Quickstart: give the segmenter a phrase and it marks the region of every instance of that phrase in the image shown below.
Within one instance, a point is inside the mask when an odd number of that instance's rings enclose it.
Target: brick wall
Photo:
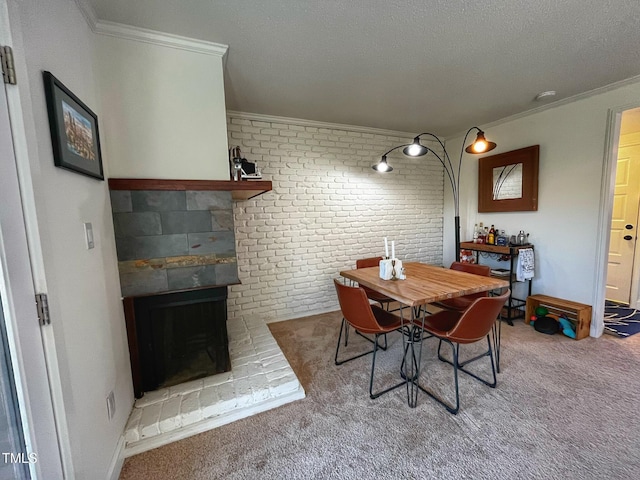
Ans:
[[[380,174],[370,168],[388,149],[411,140],[412,136],[338,125],[330,126],[295,120],[229,113],[228,118],[229,147],[240,146],[243,156],[260,166],[264,179],[273,181],[273,191],[247,201],[235,202],[234,211],[238,273],[242,284],[230,287],[228,300],[229,316],[258,315],[267,322],[291,319],[339,309],[332,279],[339,277],[339,270],[354,268],[356,259],[384,254],[383,237],[395,241],[397,257],[404,261],[419,261],[434,264],[442,264],[443,169],[434,156],[418,159],[406,158],[398,150],[389,156],[389,164],[395,168],[392,173]],[[428,144],[437,152],[437,145]]]

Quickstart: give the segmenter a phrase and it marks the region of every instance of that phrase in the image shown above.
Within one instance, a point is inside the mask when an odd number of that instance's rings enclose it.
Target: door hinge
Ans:
[[[3,80],[5,84],[15,85],[17,82],[16,78],[14,61],[13,54],[11,47],[7,46],[0,46],[0,58],[2,66],[2,70]]]
[[[47,325],[51,323],[49,312],[49,310],[47,294],[36,294],[36,302],[38,318],[41,325]]]

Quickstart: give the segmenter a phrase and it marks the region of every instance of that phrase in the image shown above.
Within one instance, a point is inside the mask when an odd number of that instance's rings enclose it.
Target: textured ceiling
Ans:
[[[411,132],[427,131],[446,136],[540,106],[534,99],[537,92],[557,90],[555,101],[640,75],[640,0],[403,0],[326,0],[84,0],[93,6],[99,20],[106,20],[229,45],[225,68],[226,108],[232,110]]]

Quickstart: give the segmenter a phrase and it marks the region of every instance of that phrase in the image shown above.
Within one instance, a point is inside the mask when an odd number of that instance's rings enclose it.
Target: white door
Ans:
[[[638,214],[640,202],[640,134],[633,134],[621,139],[618,155],[610,240],[607,276],[606,299],[629,304],[638,226]]]
[[[35,302],[35,295],[21,198],[5,89],[0,83],[0,298],[6,330],[6,347],[2,351],[9,354],[13,379],[12,383],[17,401],[17,413],[20,420],[26,456],[14,456],[13,460],[21,462],[28,471],[32,479],[60,479],[64,478],[45,358],[41,328],[39,324]],[[12,457],[5,456],[10,462]],[[6,88],[18,88],[13,85]]]

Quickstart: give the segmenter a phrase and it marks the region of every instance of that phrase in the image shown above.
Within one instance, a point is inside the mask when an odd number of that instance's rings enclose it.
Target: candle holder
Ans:
[[[392,266],[392,270],[391,275],[392,275],[391,280],[398,280],[398,278],[396,274],[395,263],[396,265],[396,261],[397,260],[393,259],[391,261]]]

